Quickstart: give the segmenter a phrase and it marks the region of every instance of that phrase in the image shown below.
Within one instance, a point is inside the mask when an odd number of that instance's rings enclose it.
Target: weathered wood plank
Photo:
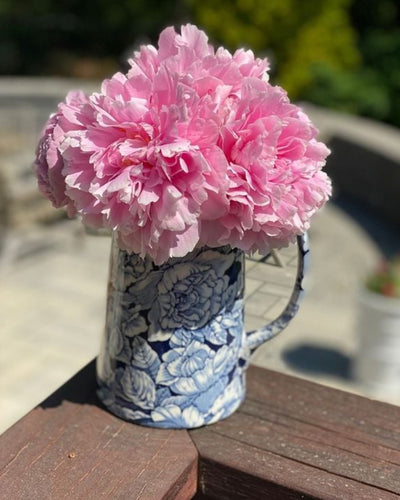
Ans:
[[[246,400],[239,411],[226,420],[207,428],[191,431],[191,435],[200,453],[200,468],[199,483],[201,492],[210,498],[226,499],[245,498],[303,498],[336,499],[350,498],[365,499],[389,499],[400,498],[400,408],[380,403],[274,372],[251,367],[248,373],[248,391]]]
[[[219,435],[213,430],[209,429],[191,432],[199,451],[200,459],[199,486],[202,492],[212,498],[224,500],[245,499],[290,499],[295,498],[318,499],[333,499],[340,500],[353,498],[359,500],[380,500],[399,499],[398,495],[387,491],[369,486],[357,481],[319,469],[274,453],[270,453],[261,447],[251,446],[239,440]]]
[[[137,426],[120,420],[98,406],[94,393],[95,388],[94,365],[91,364],[78,374],[65,386],[0,437],[0,499],[60,499],[64,498],[89,499],[105,498],[134,499],[173,499],[186,500],[192,498],[196,490],[197,474],[197,452],[186,431],[159,430]]]
[[[99,407],[94,393],[95,387],[94,364],[91,364],[42,404],[0,437],[0,499],[102,498],[173,499],[184,500],[192,498],[196,490],[199,452],[199,484],[198,499],[336,499],[359,499],[388,500],[400,497],[400,408],[372,401],[288,376],[253,367],[249,368],[247,398],[239,411],[223,422],[190,432],[198,453],[186,431],[177,431],[150,429],[126,423]]]
[[[298,419],[307,422],[311,421],[320,426],[346,436],[350,435],[355,439],[392,449],[400,451],[400,408],[346,392],[336,390],[298,378],[288,376],[275,372],[254,367],[251,367],[247,382],[248,388],[248,400],[257,401],[266,406],[284,414],[292,415]]]

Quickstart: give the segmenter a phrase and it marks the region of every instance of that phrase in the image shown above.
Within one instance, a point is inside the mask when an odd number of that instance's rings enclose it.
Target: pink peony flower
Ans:
[[[192,25],[185,25],[179,34],[172,28],[165,29],[160,35],[158,47],[144,46],[134,54],[127,75],[118,73],[103,83],[101,91],[87,98],[80,94],[69,95],[65,104],[60,104],[58,113],[50,117],[39,146],[36,160],[40,189],[57,206],[68,205],[70,213],[78,212],[87,225],[110,228],[118,232],[120,245],[129,251],[144,255],[148,254],[159,264],[171,257],[184,256],[197,245],[219,246],[229,244],[250,252],[286,245],[309,227],[311,217],[328,199],[331,189],[330,180],[321,170],[329,151],[323,144],[316,141],[317,132],[301,109],[290,103],[284,91],[268,83],[268,61],[255,58],[251,51],[238,50],[233,55],[221,47],[215,52],[205,34]]]
[[[58,208],[67,205],[70,216],[75,215],[76,211],[72,202],[66,193],[65,177],[62,171],[64,163],[60,150],[61,143],[64,139],[67,132],[74,129],[83,129],[85,124],[81,122],[80,115],[80,106],[87,102],[87,97],[82,91],[71,91],[68,94],[64,103],[59,104],[57,113],[52,114],[49,118],[43,130],[36,152],[36,159],[34,165],[38,179],[39,188],[43,195],[47,197],[52,203],[54,207]]]

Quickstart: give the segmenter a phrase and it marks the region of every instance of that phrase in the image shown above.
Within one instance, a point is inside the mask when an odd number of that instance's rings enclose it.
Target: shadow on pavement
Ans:
[[[306,344],[302,344],[283,352],[283,358],[290,368],[309,374],[321,374],[333,376],[348,380],[352,380],[352,359],[338,350],[333,348]]]

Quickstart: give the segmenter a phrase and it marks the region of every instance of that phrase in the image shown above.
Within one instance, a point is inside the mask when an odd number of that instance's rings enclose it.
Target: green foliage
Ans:
[[[356,67],[360,59],[355,43],[355,33],[351,26],[348,10],[350,0],[280,0],[235,0],[187,0],[192,7],[195,19],[218,42],[233,49],[243,45],[250,47],[258,53],[265,53],[274,61],[273,76],[275,81],[284,87],[292,98],[301,97],[304,92],[314,81],[316,77],[311,67],[316,64],[323,65],[334,70],[346,69]]]
[[[243,45],[253,49],[259,55],[267,55],[273,63],[272,81],[283,86],[293,99],[308,100],[320,105],[367,116],[400,126],[400,4],[397,0],[191,0],[185,0],[192,10],[194,21],[201,25],[211,36],[213,40],[226,46],[233,50]]]
[[[384,120],[390,112],[391,106],[391,102],[388,88],[383,85],[377,73],[368,68],[363,67],[356,71],[333,70],[327,66],[321,65],[313,65],[310,69],[313,75],[313,80],[309,87],[305,89],[302,95],[302,99],[322,106],[353,114],[359,114],[376,118],[380,120]]]

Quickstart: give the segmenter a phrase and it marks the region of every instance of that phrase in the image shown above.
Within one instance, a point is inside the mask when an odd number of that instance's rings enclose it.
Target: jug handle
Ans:
[[[273,338],[284,329],[285,329],[296,314],[299,308],[299,303],[304,291],[302,285],[305,272],[308,266],[309,256],[309,242],[307,233],[297,237],[298,255],[297,272],[294,286],[288,303],[283,311],[277,318],[267,325],[259,329],[248,332],[247,335],[246,347],[252,352],[263,343]]]

